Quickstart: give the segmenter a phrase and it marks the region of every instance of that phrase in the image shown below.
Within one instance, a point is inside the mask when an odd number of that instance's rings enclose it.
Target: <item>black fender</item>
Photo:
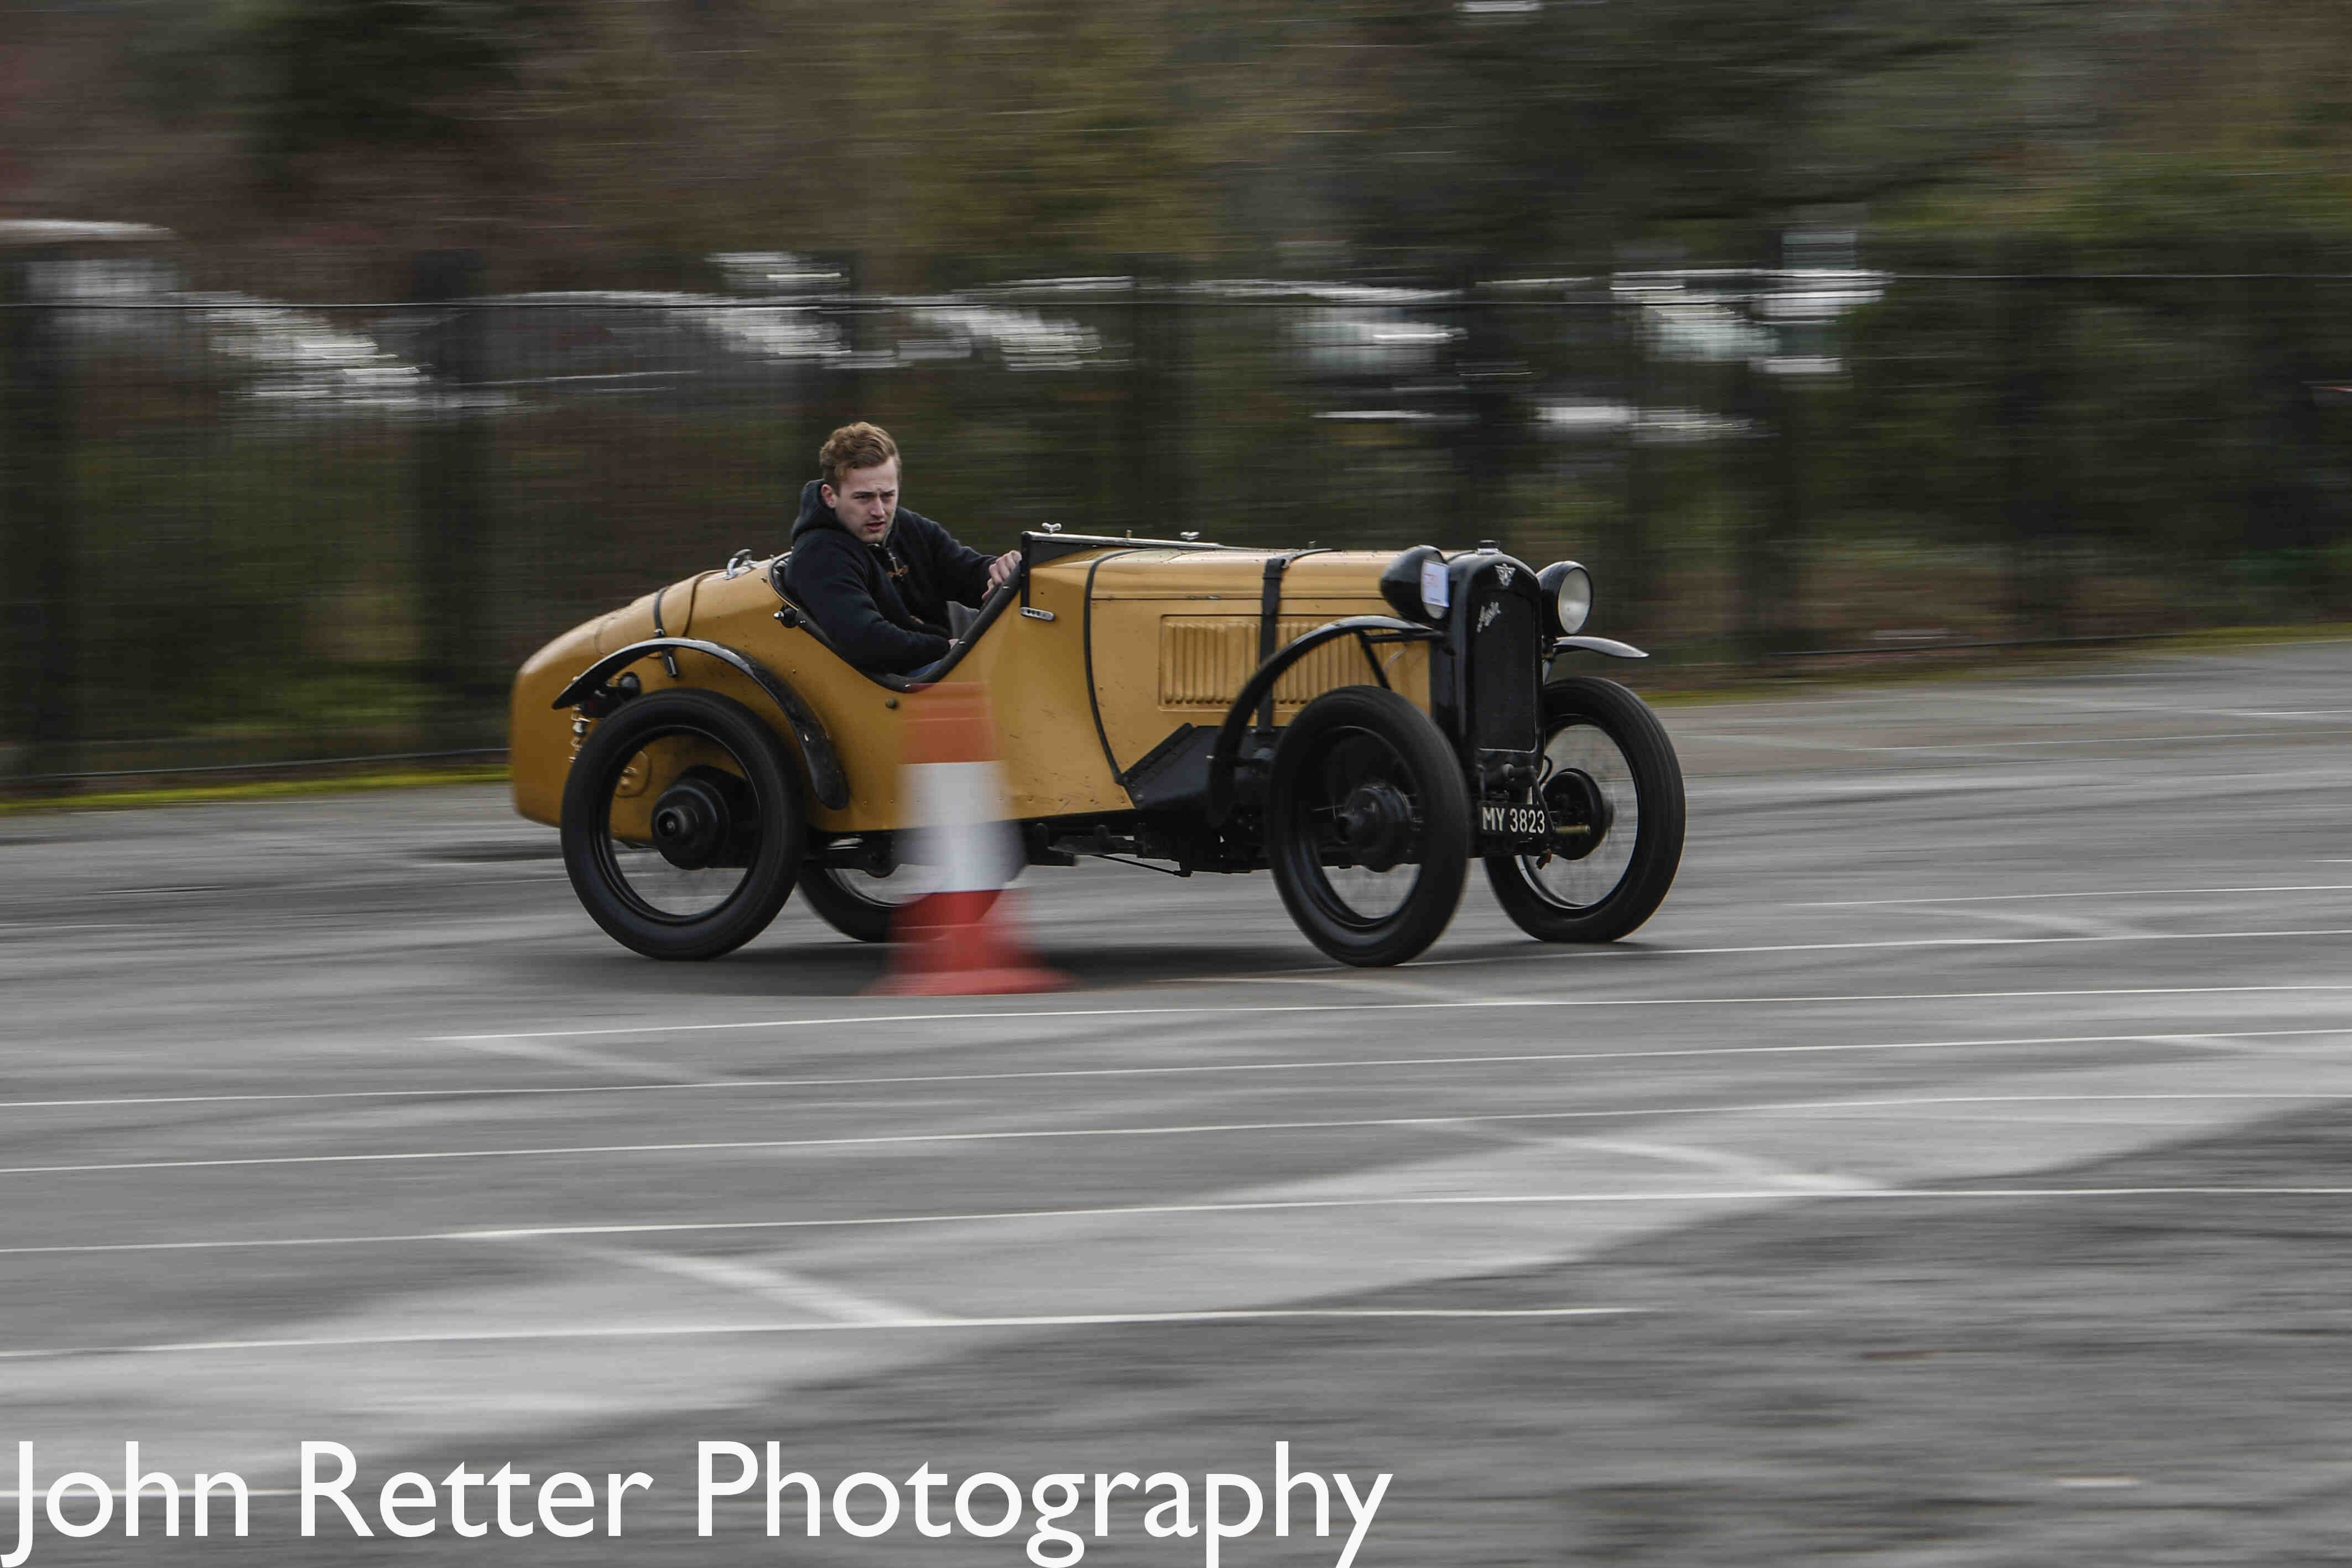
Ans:
[[[1643,659],[1649,656],[1645,652],[1628,644],[1604,638],[1587,635],[1562,636],[1554,640],[1548,657],[1576,650],[1590,651],[1622,659]]]
[[[1212,824],[1222,822],[1233,805],[1233,781],[1242,741],[1260,704],[1268,698],[1277,680],[1304,655],[1325,643],[1351,635],[1361,640],[1380,686],[1388,687],[1387,676],[1370,650],[1374,643],[1440,640],[1441,631],[1389,616],[1370,615],[1346,618],[1321,625],[1291,641],[1267,656],[1232,702],[1210,754],[1206,798],[1207,818]]]
[[[732,666],[760,687],[785,718],[798,740],[813,795],[824,806],[837,810],[848,805],[849,794],[838,756],[814,714],[789,685],[756,660],[722,644],[687,637],[663,636],[643,641],[604,655],[572,680],[550,706],[557,710],[580,705],[604,686],[607,679],[627,666],[650,656],[688,651],[702,653]]]

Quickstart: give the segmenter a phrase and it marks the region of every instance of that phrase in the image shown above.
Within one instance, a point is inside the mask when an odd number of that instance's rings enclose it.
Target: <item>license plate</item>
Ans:
[[[1542,807],[1513,804],[1481,803],[1479,824],[1482,832],[1521,838],[1540,837],[1549,831],[1548,814]]]

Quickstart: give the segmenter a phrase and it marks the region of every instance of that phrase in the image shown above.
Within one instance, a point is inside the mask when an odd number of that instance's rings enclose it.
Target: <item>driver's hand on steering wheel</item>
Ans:
[[[992,591],[1012,580],[1018,574],[1022,553],[1016,549],[1006,552],[992,560],[988,568],[988,587]]]

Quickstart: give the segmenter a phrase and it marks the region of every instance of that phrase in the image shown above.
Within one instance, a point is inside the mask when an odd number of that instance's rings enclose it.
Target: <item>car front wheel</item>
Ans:
[[[714,694],[680,688],[631,699],[597,724],[572,761],[562,804],[562,840],[566,868],[578,897],[598,925],[623,945],[650,957],[677,960],[713,958],[744,944],[770,925],[793,888],[803,850],[804,813],[798,769],[772,731],[740,704]]]
[[[1328,691],[1307,705],[1286,729],[1276,749],[1267,794],[1266,850],[1282,898],[1300,930],[1322,951],[1343,963],[1366,967],[1399,964],[1423,952],[1444,929],[1458,904],[1466,875],[1471,840],[1469,802],[1459,763],[1433,722],[1404,698],[1381,687],[1355,686]]]
[[[1543,772],[1538,789],[1550,816],[1551,840],[1545,853],[1489,855],[1485,862],[1490,883],[1507,915],[1530,936],[1549,942],[1608,942],[1627,935],[1645,922],[1664,900],[1678,869],[1685,831],[1685,796],[1678,761],[1662,725],[1638,696],[1618,684],[1592,676],[1549,682],[1543,690]]]

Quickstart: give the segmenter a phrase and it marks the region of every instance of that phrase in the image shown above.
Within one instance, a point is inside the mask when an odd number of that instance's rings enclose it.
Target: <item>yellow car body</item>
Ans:
[[[516,810],[564,831],[567,867],[590,914],[624,944],[657,957],[712,957],[758,933],[798,883],[817,913],[850,935],[882,940],[892,907],[920,892],[924,852],[905,769],[911,727],[976,686],[993,715],[1003,798],[994,808],[1029,863],[1068,865],[1083,855],[1167,861],[1181,873],[1272,869],[1292,915],[1318,946],[1349,963],[1395,963],[1424,948],[1450,918],[1468,861],[1483,857],[1506,908],[1530,933],[1550,940],[1610,940],[1646,920],[1672,880],[1682,841],[1681,779],[1663,731],[1638,699],[1612,682],[1546,679],[1550,661],[1572,648],[1639,658],[1625,645],[1579,634],[1591,581],[1573,562],[1535,570],[1487,545],[1475,551],[1267,550],[1177,541],[1025,534],[1016,580],[993,593],[931,685],[862,672],[845,660],[783,587],[782,561],[749,559],[680,580],[550,642],[524,664],[512,685],[509,756]]]
[[[946,674],[986,691],[999,732],[1008,818],[1045,819],[1134,809],[1120,776],[1182,726],[1215,726],[1259,663],[1262,588],[1266,560],[1290,552],[1120,544],[1060,556],[1028,570],[1025,603],[1018,593]],[[898,788],[904,729],[929,700],[925,689],[879,682],[850,666],[805,625],[782,625],[772,561],[758,561],[730,578],[715,570],[677,582],[552,641],[527,661],[513,684],[510,736],[514,805],[525,818],[559,825],[564,779],[578,742],[572,713],[552,701],[597,658],[662,635],[715,642],[747,654],[792,685],[831,738],[848,788],[843,806],[809,802],[813,827],[843,833],[906,828]],[[1377,580],[1395,552],[1327,551],[1293,559],[1284,576],[1276,639],[1282,643],[1346,616],[1389,614]],[[1347,640],[1317,649],[1276,685],[1275,715],[1279,723],[1328,688],[1377,681],[1364,650]],[[646,693],[685,685],[722,693],[760,712],[763,695],[749,675],[709,656],[677,653],[675,677],[654,653],[628,666]],[[1381,648],[1390,683],[1427,711],[1428,649],[1420,643]]]

